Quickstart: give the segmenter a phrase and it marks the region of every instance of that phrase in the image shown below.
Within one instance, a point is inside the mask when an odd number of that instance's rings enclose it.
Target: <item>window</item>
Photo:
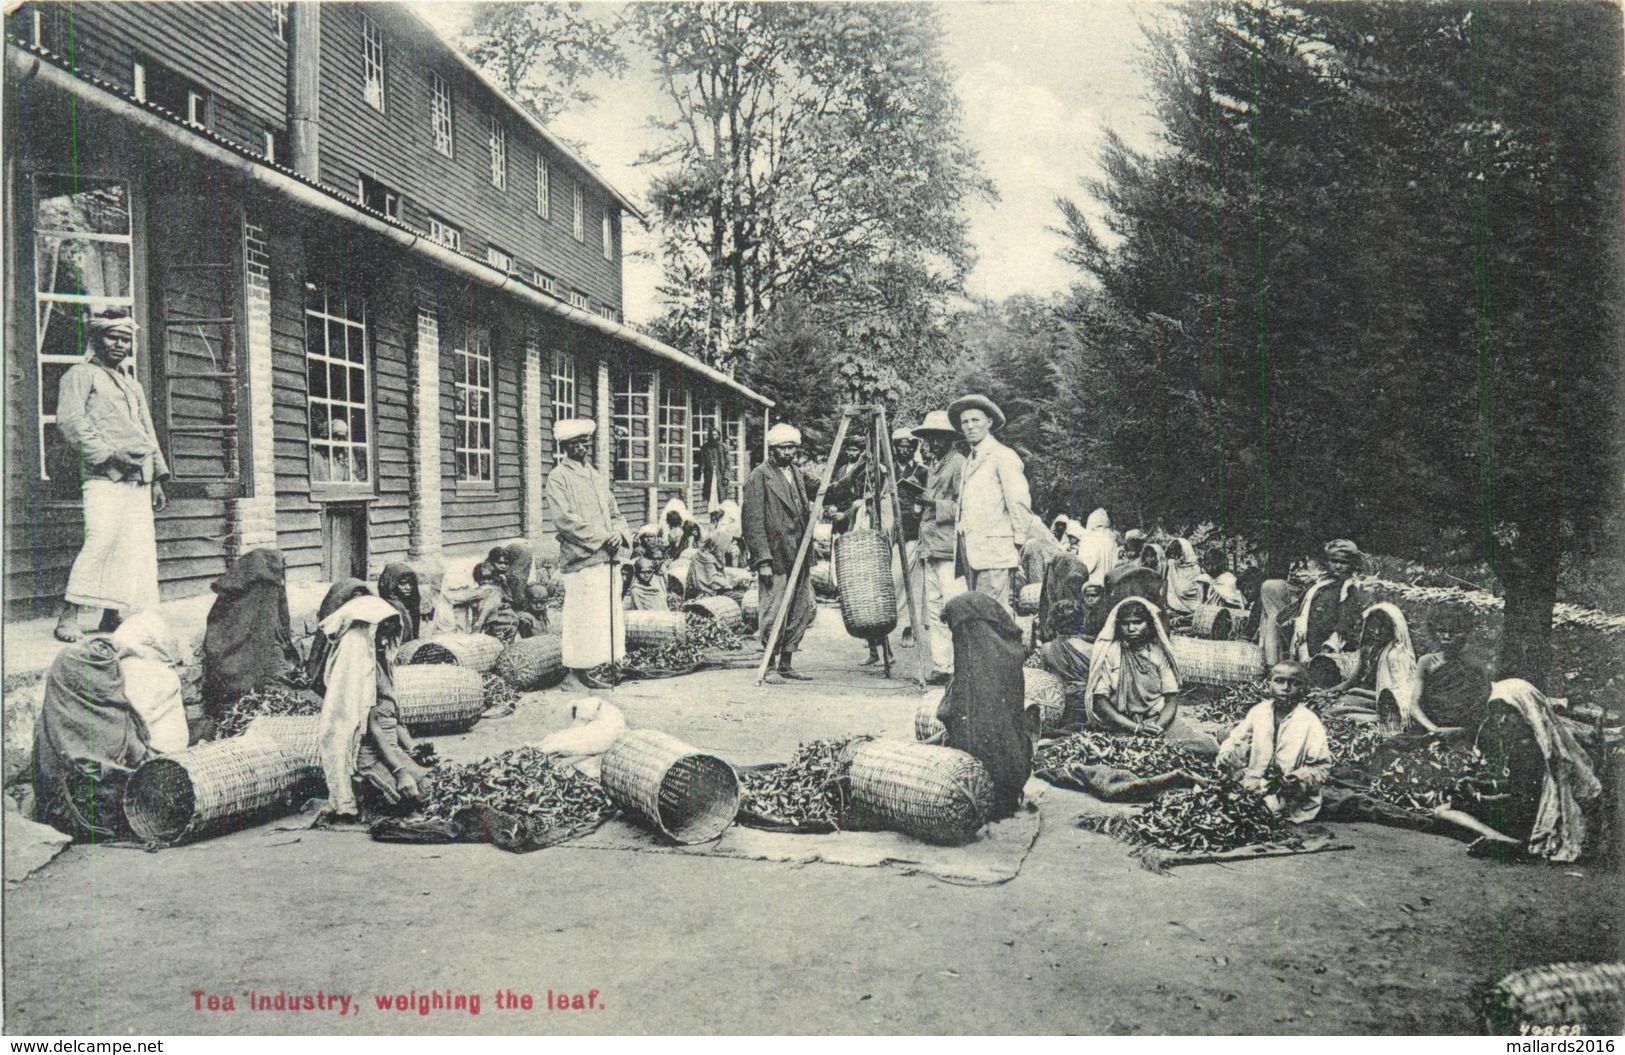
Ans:
[[[591,301],[586,294],[573,288],[568,291],[567,300],[571,306],[585,310],[591,310]]]
[[[198,84],[171,70],[153,62],[135,62],[133,66],[132,93],[137,100],[163,109],[193,125],[207,127],[211,116],[212,100],[210,94]]]
[[[533,272],[533,284],[543,291],[555,297],[561,297],[559,282],[551,276],[536,268]]]
[[[548,162],[539,152],[535,162],[536,184],[536,212],[539,217],[545,219],[550,218],[550,176]]]
[[[577,241],[584,242],[585,236],[585,213],[584,196],[580,184],[573,184],[573,225],[572,230],[573,236]]]
[[[187,91],[187,122],[201,127],[207,125],[207,98],[204,94],[197,91]]]
[[[487,253],[487,261],[491,266],[500,270],[506,274],[511,272],[513,268],[513,261],[511,255],[494,246],[488,246]]]
[[[506,179],[506,145],[505,128],[496,116],[490,116],[489,121],[488,143],[489,145],[491,170],[490,175],[492,185],[500,190],[505,189]]]
[[[138,102],[147,102],[146,75],[145,65],[136,61],[133,65],[132,74],[132,94]]]
[[[385,109],[384,80],[384,41],[381,29],[368,15],[362,15],[364,89],[363,96],[368,105],[381,112]]]
[[[735,459],[735,463],[729,467],[731,497],[738,498],[742,496],[742,487],[743,481],[737,467],[737,460],[745,449],[745,423],[736,402],[730,401],[724,403],[722,411],[724,435],[727,439],[730,455]]]
[[[457,480],[461,483],[490,483],[494,481],[493,466],[494,403],[492,381],[492,358],[488,333],[482,330],[470,328],[465,346],[455,350],[456,386],[456,423],[457,431],[456,454]]]
[[[373,178],[362,174],[358,179],[358,199],[367,207],[397,220],[401,219],[401,196],[395,191]]]
[[[263,154],[266,160],[273,162],[277,161],[276,140],[276,136],[273,131],[267,130],[263,133],[263,143],[264,145]]]
[[[454,251],[460,251],[460,231],[436,217],[430,216],[428,222],[428,235],[431,240]]]
[[[435,149],[448,158],[453,156],[453,127],[451,91],[449,85],[439,74],[431,72],[429,76],[431,92],[431,128]]]
[[[652,483],[653,477],[651,404],[654,375],[646,372],[628,371],[617,381],[614,393],[614,413],[613,418],[615,442],[614,478],[617,482]]]
[[[687,484],[689,477],[690,447],[688,428],[688,394],[676,379],[662,378],[659,409],[659,479],[662,484]]]
[[[712,403],[707,409],[696,408],[693,415],[693,441],[691,445],[691,473],[697,482],[703,478],[699,470],[699,453],[701,445],[707,441],[712,430],[721,431],[722,422],[720,404]]]
[[[287,0],[272,0],[269,4],[271,29],[274,35],[285,43],[288,39],[287,30],[289,15],[289,6]]]
[[[575,417],[577,412],[577,366],[575,357],[568,352],[554,352],[552,359],[552,405],[554,422]]]
[[[31,42],[36,47],[45,47],[45,35],[43,21],[43,13],[37,9],[30,12],[30,22]]]
[[[365,309],[359,298],[348,296],[338,284],[306,282],[306,353],[310,448],[310,478],[313,488],[367,489],[370,463],[369,388]]]
[[[602,233],[602,256],[605,261],[611,261],[613,257],[613,241],[611,211],[607,206],[602,215],[601,229]]]
[[[125,182],[96,180],[67,175],[35,176],[35,362],[40,453],[40,480],[49,479],[50,454],[65,446],[55,425],[60,382],[70,367],[85,360],[88,316],[117,306],[134,313],[132,281],[133,248],[129,191]],[[136,358],[125,360],[132,369]]]

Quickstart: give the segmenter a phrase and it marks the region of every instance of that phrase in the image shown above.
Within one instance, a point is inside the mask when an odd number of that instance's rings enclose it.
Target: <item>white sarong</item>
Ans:
[[[590,669],[609,662],[623,660],[626,655],[624,614],[620,597],[621,564],[606,563],[587,567],[563,575],[565,598],[562,614],[562,648],[564,665],[571,669]]]
[[[151,487],[145,483],[87,479],[83,487],[85,542],[72,568],[65,593],[65,601],[92,609],[112,609],[130,613],[159,605],[158,569]]]

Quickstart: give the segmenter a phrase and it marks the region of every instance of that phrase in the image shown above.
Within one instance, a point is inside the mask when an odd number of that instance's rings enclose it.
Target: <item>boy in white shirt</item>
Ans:
[[[1295,661],[1284,661],[1272,667],[1269,683],[1270,698],[1253,707],[1225,741],[1215,761],[1221,770],[1240,775],[1242,785],[1263,794],[1266,806],[1293,824],[1313,820],[1322,806],[1322,787],[1329,779],[1332,761],[1325,729],[1319,717],[1305,705],[1309,684],[1306,667]]]

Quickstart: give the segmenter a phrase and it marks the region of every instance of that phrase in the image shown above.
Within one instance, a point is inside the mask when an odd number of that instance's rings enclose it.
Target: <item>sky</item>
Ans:
[[[962,108],[962,130],[1000,195],[996,202],[972,204],[967,213],[969,236],[978,258],[966,284],[970,295],[1000,300],[1017,293],[1045,294],[1065,290],[1078,273],[1057,257],[1063,239],[1051,230],[1062,222],[1054,200],[1060,195],[1087,204],[1079,180],[1099,174],[1095,159],[1105,131],[1113,128],[1139,148],[1153,145],[1155,132],[1138,63],[1142,20],[1157,17],[1156,0],[952,0],[938,4],[945,22],[945,50]],[[586,158],[615,186],[638,202],[649,182],[651,171],[635,162],[651,141],[647,118],[660,111],[661,97],[647,67],[634,66],[622,79],[597,78],[587,84],[597,101],[559,116],[550,126],[557,134],[583,146]],[[636,323],[658,316],[653,237],[631,222],[625,225],[625,315]],[[419,9],[449,40],[468,22],[470,4],[434,2]],[[587,11],[613,12],[614,5],[587,4]]]

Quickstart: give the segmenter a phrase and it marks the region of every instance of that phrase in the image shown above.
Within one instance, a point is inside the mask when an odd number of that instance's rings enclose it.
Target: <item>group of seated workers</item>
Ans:
[[[739,563],[740,520],[738,503],[728,500],[711,507],[708,516],[710,526],[702,529],[679,499],[671,499],[663,510],[661,521],[643,526],[635,537],[630,562],[623,573],[623,604],[630,610],[666,611],[670,607],[668,599],[673,590],[683,599],[726,595],[739,602],[748,584],[745,576],[729,571]]]

